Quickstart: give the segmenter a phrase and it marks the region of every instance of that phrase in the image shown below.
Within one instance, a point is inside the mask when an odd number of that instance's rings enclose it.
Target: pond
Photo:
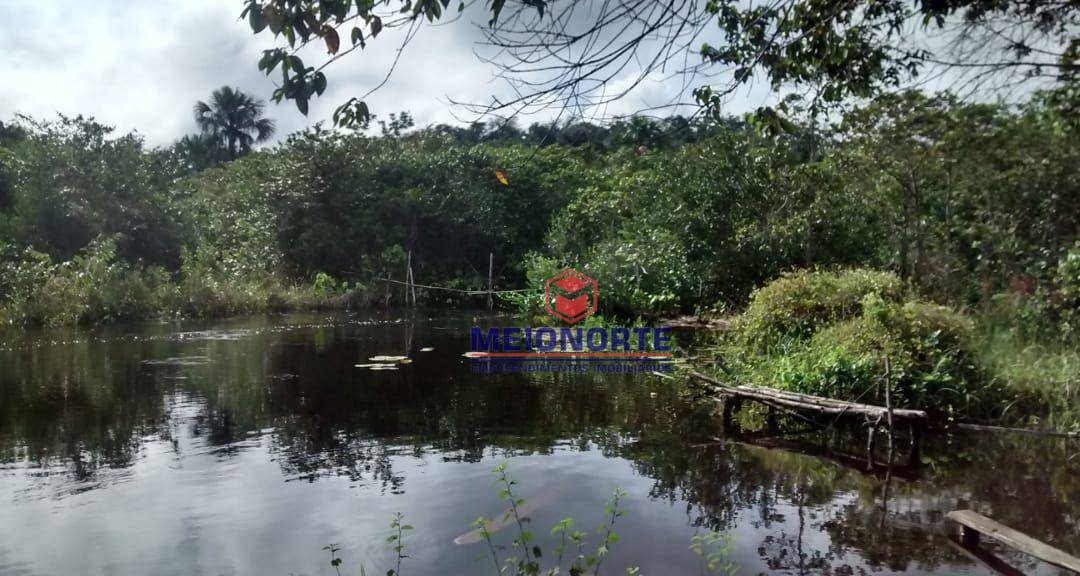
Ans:
[[[604,573],[618,574],[635,565],[645,574],[699,573],[699,559],[688,549],[692,536],[718,530],[730,536],[739,573],[866,574],[989,574],[940,535],[944,512],[970,506],[1076,555],[1080,550],[1080,448],[1067,440],[985,435],[929,437],[917,466],[871,475],[847,459],[819,450],[825,441],[862,443],[853,431],[801,431],[798,422],[783,422],[777,435],[723,436],[708,406],[693,403],[679,382],[649,374],[473,374],[466,357],[470,325],[513,320],[419,311],[400,316],[385,313],[281,316],[31,333],[0,350],[0,574],[333,574],[325,544],[336,543],[345,574],[384,574],[396,564],[388,525],[398,511],[414,529],[406,534],[403,575],[494,573],[487,545],[464,538],[477,516],[500,517],[503,509],[492,468],[504,462],[528,505],[531,529],[549,555],[555,546],[549,528],[569,515],[595,545],[607,498],[616,487],[626,490],[615,529],[620,538],[604,563]],[[413,362],[381,372],[355,366],[377,355],[407,355]],[[1053,568],[1003,551],[1005,558],[1026,573],[1057,574]],[[495,541],[509,546],[512,529],[495,532]]]

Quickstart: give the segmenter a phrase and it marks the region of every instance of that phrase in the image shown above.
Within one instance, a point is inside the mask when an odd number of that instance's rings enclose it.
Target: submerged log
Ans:
[[[804,394],[746,385],[732,386],[695,371],[691,371],[690,376],[711,386],[715,393],[731,398],[750,399],[769,405],[776,405],[836,416],[859,416],[877,418],[888,417],[889,409],[885,407],[826,398]],[[893,419],[905,420],[919,424],[925,423],[928,418],[926,411],[907,409],[891,409],[891,415]]]

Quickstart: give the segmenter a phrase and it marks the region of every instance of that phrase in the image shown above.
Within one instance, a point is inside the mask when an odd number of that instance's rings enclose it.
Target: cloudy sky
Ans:
[[[239,17],[243,0],[3,0],[0,4],[0,64],[5,72],[0,87],[0,121],[18,113],[47,118],[59,113],[90,115],[123,131],[136,130],[152,145],[162,145],[196,129],[190,112],[195,101],[207,98],[213,89],[228,84],[268,100],[275,86],[256,67],[262,50],[273,46],[268,33],[256,37]],[[473,52],[479,33],[469,21],[424,28],[407,49],[389,84],[368,100],[377,115],[408,109],[420,125],[454,121],[454,116],[468,116],[460,109],[450,109],[449,100],[482,101],[500,89],[490,66],[477,60]],[[329,69],[330,89],[313,103],[308,117],[303,117],[291,103],[268,104],[268,115],[277,120],[279,137],[320,120],[328,120],[335,106],[377,84],[389,68],[399,41],[386,32],[364,50],[339,61]],[[611,115],[667,101],[678,88],[675,84],[657,81],[641,84],[630,98],[606,111]],[[732,112],[762,104],[760,96],[735,103]],[[479,21],[487,16],[472,7],[465,20]],[[528,122],[545,118],[523,118]]]

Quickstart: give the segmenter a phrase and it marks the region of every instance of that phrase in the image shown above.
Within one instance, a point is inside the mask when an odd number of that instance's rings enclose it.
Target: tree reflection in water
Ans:
[[[222,327],[182,332],[170,325],[153,325],[136,331],[52,332],[35,341],[0,355],[0,461],[9,473],[38,474],[49,497],[59,498],[124,481],[151,442],[164,442],[180,459],[185,446],[195,446],[226,462],[247,450],[265,450],[288,482],[315,482],[335,476],[376,486],[384,494],[403,494],[408,473],[395,469],[402,457],[437,456],[445,462],[478,463],[495,455],[544,455],[562,451],[591,451],[630,462],[636,475],[650,479],[649,499],[685,508],[687,524],[701,530],[752,534],[759,540],[735,545],[756,550],[763,569],[803,574],[855,574],[864,569],[945,573],[971,562],[946,545],[940,534],[943,513],[958,507],[974,507],[1072,553],[1080,552],[1080,459],[1067,457],[1077,449],[1063,440],[1002,436],[928,437],[919,469],[871,475],[822,449],[834,444],[834,432],[804,431],[804,423],[781,421],[780,430],[763,445],[761,435],[722,436],[709,406],[691,403],[677,385],[664,380],[615,374],[472,375],[460,354],[471,318],[406,321],[387,319],[293,317],[287,320],[262,318],[230,321]],[[415,363],[396,372],[374,373],[353,367],[373,354],[410,353]],[[856,434],[839,430],[839,445],[859,446]],[[1016,557],[1013,565],[1034,568],[1031,561]],[[436,352],[418,353],[420,346],[435,346]]]

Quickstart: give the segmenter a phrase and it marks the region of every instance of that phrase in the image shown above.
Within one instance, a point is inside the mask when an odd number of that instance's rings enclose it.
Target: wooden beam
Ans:
[[[1025,576],[1022,572],[987,550],[977,547],[973,547],[963,544],[957,536],[948,534],[945,538],[952,547],[977,563],[983,566],[995,574],[1002,576]]]
[[[1033,538],[1019,531],[999,523],[972,510],[956,510],[946,514],[946,519],[955,522],[966,529],[975,531],[990,537],[1004,544],[1050,564],[1080,573],[1080,559],[1070,555],[1063,551]]]
[[[788,407],[817,412],[824,414],[838,416],[857,416],[885,417],[890,411],[884,407],[832,399],[768,388],[744,385],[732,386],[695,371],[690,371],[691,377],[711,385],[715,393],[738,398],[747,398],[768,404],[773,403]],[[902,409],[892,409],[892,417],[896,419],[920,422],[925,422],[928,418],[926,412],[920,410]]]

